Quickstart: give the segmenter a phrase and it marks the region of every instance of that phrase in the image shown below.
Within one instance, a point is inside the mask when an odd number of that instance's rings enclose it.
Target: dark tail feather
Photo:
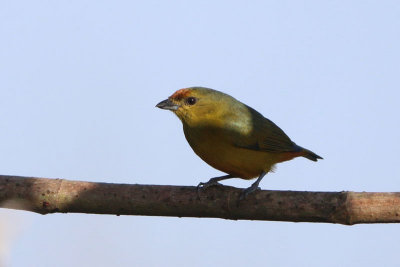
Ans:
[[[323,158],[311,151],[306,149],[303,149],[304,152],[303,157],[307,158],[308,159],[313,161],[317,161],[319,159],[323,159]]]

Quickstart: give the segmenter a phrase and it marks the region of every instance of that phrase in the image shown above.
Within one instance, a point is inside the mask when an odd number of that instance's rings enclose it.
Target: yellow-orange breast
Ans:
[[[259,176],[263,171],[267,172],[271,170],[272,166],[276,163],[282,161],[279,154],[262,151],[253,150],[236,146],[229,141],[224,134],[216,129],[204,128],[190,128],[184,126],[184,132],[187,140],[196,154],[208,164],[217,169],[226,173],[245,179],[251,179]]]

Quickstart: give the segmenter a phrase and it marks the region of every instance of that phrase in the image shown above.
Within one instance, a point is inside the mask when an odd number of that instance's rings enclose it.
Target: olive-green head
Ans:
[[[202,87],[191,87],[178,90],[167,99],[157,104],[156,107],[174,112],[180,119],[183,123],[192,124],[212,123],[221,119],[231,112],[235,107],[237,105],[241,103],[229,95],[213,89]]]

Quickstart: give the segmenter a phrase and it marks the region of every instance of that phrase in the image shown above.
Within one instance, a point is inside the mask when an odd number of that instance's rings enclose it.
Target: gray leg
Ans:
[[[222,185],[217,182],[223,180],[233,178],[236,178],[232,175],[223,175],[225,176],[216,177],[212,178],[207,182],[206,183],[200,182],[197,187],[198,192],[200,188],[203,189],[205,189],[211,186]]]
[[[260,190],[260,188],[258,186],[260,182],[267,173],[263,171],[254,183],[249,187],[242,192],[239,198],[239,200],[243,200],[244,199],[251,193],[255,191]]]

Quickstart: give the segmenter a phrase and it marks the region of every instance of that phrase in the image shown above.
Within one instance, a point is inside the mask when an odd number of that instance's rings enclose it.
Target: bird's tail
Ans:
[[[304,149],[303,147],[303,154],[302,156],[308,159],[313,161],[317,161],[319,159],[323,159],[322,157],[307,149]]]

